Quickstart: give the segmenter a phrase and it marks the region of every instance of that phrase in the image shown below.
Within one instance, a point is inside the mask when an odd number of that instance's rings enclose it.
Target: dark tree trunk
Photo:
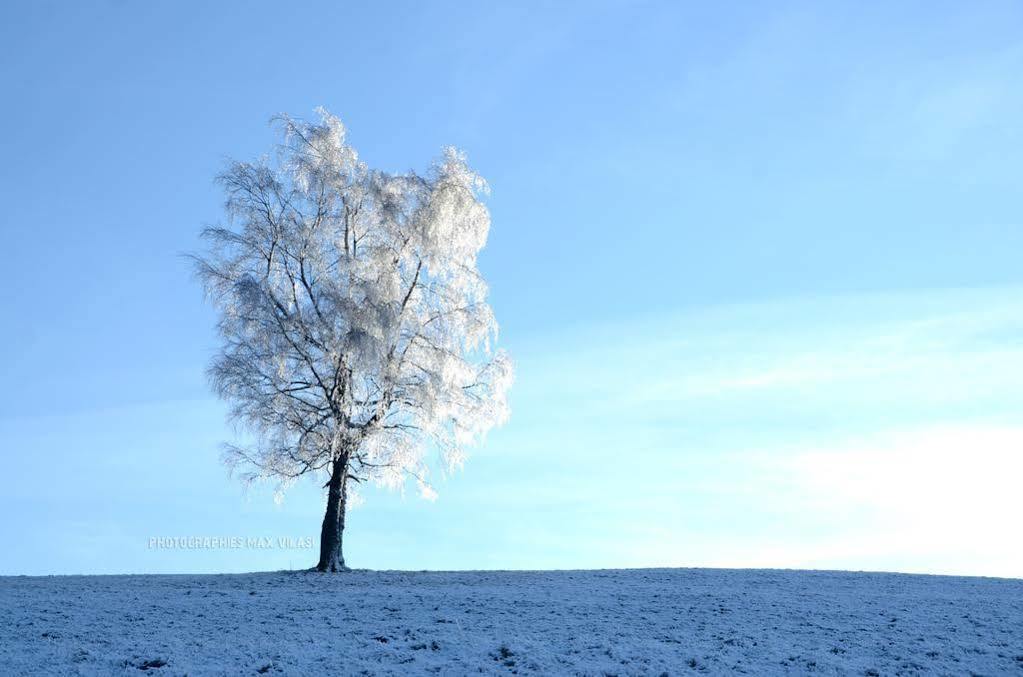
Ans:
[[[347,496],[346,486],[347,482],[347,459],[342,458],[334,462],[328,488],[327,506],[321,530],[320,556],[316,569],[322,572],[336,572],[349,570],[344,563],[342,544]]]

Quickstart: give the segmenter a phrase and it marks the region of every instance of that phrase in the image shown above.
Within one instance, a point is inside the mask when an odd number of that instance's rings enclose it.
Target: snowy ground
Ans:
[[[901,673],[1023,675],[1023,580],[800,571],[678,569],[541,572],[354,572],[345,576],[292,573],[204,576],[0,577],[0,674],[420,674],[670,674],[740,672],[755,673],[896,674]]]

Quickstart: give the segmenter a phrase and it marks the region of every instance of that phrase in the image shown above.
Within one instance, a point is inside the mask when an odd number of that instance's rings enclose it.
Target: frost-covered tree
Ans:
[[[396,174],[368,169],[346,139],[346,129],[338,119],[319,109],[319,124],[279,117],[283,140],[272,159],[234,163],[218,178],[226,193],[227,225],[202,232],[210,247],[196,259],[198,273],[218,313],[222,348],[208,370],[217,394],[232,404],[232,414],[251,434],[251,445],[228,446],[224,460],[249,480],[272,479],[281,490],[305,474],[318,474],[326,480],[326,505],[317,570],[344,571],[342,539],[352,483],[368,481],[395,488],[414,478],[424,496],[432,497],[427,460],[431,448],[438,451],[445,471],[461,466],[466,446],[479,442],[489,429],[507,418],[506,392],[512,380],[512,365],[504,353],[493,348],[498,326],[486,301],[487,287],[477,268],[477,255],[486,242],[490,217],[480,198],[487,188],[459,151],[447,149],[427,174]]]

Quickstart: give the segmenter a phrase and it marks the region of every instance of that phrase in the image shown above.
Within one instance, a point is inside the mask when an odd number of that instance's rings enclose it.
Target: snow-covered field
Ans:
[[[666,674],[709,673],[954,674],[1023,674],[1023,580],[857,573],[756,570],[664,569],[537,572],[353,572],[344,576],[294,572],[202,576],[0,577],[0,674],[423,674]]]

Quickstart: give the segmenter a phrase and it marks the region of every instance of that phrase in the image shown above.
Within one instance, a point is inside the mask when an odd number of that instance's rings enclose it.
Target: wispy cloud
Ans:
[[[579,332],[553,342],[573,349],[523,356],[514,422],[493,450],[529,467],[537,480],[530,496],[557,505],[586,504],[586,512],[618,525],[629,545],[608,555],[607,564],[678,564],[886,569],[1023,576],[1023,543],[1010,536],[1021,507],[1012,489],[1023,471],[1023,425],[1016,424],[1023,401],[1023,296],[1018,289],[977,289],[793,299],[751,306],[703,309],[670,318],[657,317]],[[501,500],[491,486],[489,499]]]

